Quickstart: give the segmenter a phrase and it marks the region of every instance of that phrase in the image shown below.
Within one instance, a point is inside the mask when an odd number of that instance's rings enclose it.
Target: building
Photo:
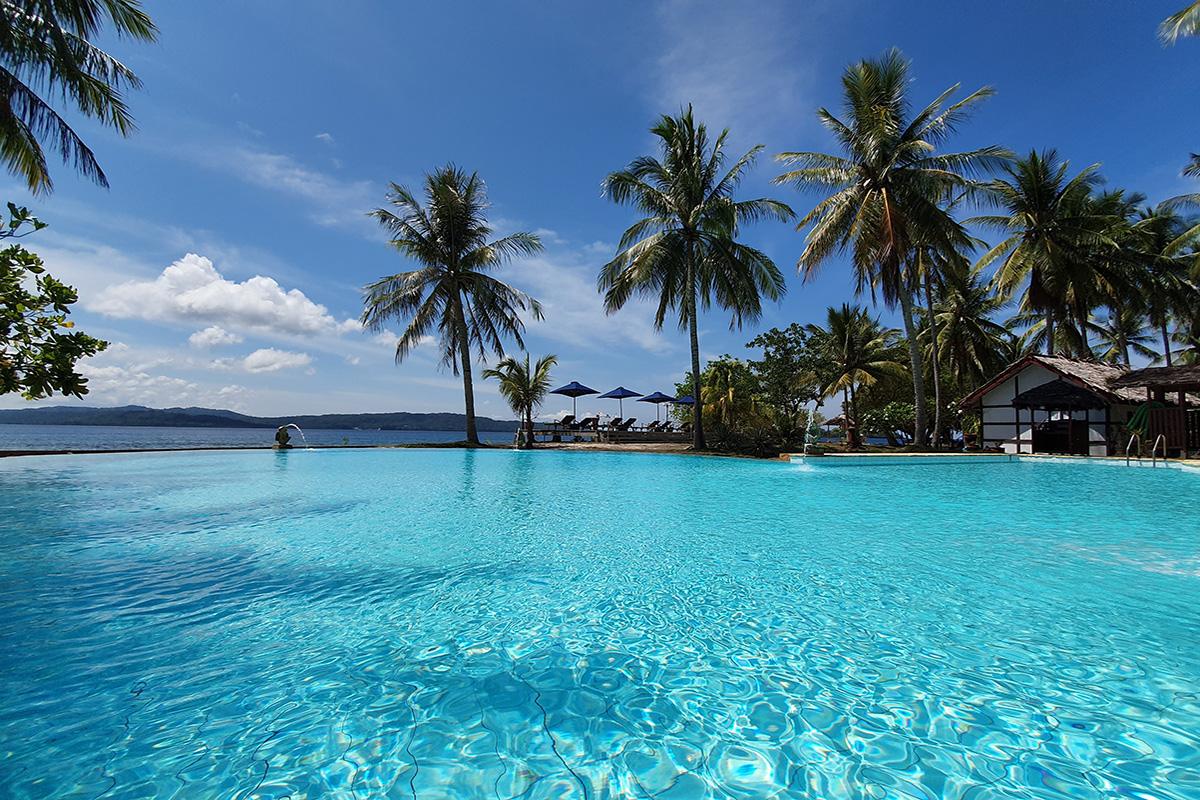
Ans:
[[[1200,390],[1200,365],[1179,365],[1166,367],[1153,367],[1128,372],[1112,382],[1112,389],[1123,390],[1129,388],[1144,392],[1144,400],[1147,408],[1144,420],[1130,426],[1138,431],[1155,452],[1184,455],[1200,450],[1200,409],[1195,408]],[[1169,398],[1169,393],[1176,397]]]
[[[1109,383],[1125,376],[1128,370],[1122,367],[1055,356],[1029,355],[1011,365],[960,402],[960,409],[978,409],[981,420],[980,441],[984,449],[998,449],[1008,453],[1048,453],[1101,456],[1119,454],[1119,435],[1145,397],[1144,390],[1127,386],[1113,387]]]

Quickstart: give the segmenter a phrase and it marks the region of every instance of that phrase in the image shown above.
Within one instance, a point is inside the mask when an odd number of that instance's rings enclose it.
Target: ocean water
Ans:
[[[334,450],[26,457],[0,464],[0,798],[953,798],[1192,798],[1200,795],[1200,474],[1183,470],[1006,461],[843,467],[647,454],[494,451]]]
[[[215,447],[268,447],[274,444],[275,429],[116,426],[68,426],[0,424],[0,450],[27,451],[158,449],[181,449]],[[466,437],[463,431],[304,430],[302,435],[291,429],[292,445],[302,447],[305,443],[315,447],[348,446],[376,446],[463,441]],[[480,431],[480,441],[510,444],[514,433]]]

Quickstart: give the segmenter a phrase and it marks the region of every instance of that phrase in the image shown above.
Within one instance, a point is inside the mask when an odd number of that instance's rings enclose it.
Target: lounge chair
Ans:
[[[583,431],[598,431],[599,427],[599,416],[597,415],[580,421],[573,427],[574,430]]]
[[[628,418],[619,424],[614,426],[615,429],[619,431],[628,431],[633,426],[636,421],[636,418]]]
[[[621,418],[614,418],[605,423],[605,427],[610,430],[622,430],[622,426],[626,421]]]
[[[644,428],[644,432],[659,432],[662,428],[663,423],[656,421],[651,423],[650,423]]]
[[[556,422],[554,426],[558,427],[570,429],[575,422],[575,415],[569,414]]]

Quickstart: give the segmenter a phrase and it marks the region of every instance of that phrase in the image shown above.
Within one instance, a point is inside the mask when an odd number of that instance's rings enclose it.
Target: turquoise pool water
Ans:
[[[22,458],[0,464],[0,798],[514,798],[1193,798],[1200,792],[1200,474],[1176,470],[1008,461],[844,468],[638,454],[329,450]]]

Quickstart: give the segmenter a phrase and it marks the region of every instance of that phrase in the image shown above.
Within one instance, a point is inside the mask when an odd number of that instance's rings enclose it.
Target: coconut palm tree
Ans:
[[[993,317],[1006,303],[989,288],[980,267],[967,264],[949,264],[942,272],[942,286],[935,312],[938,328],[939,353],[944,367],[968,393],[1011,361],[1014,336],[1006,327],[994,321]]]
[[[795,216],[786,204],[766,198],[737,202],[731,197],[745,170],[752,164],[762,146],[755,146],[726,170],[726,129],[711,143],[704,123],[696,123],[690,106],[677,117],[663,116],[650,132],[660,139],[661,160],[647,155],[634,160],[624,170],[610,174],[603,183],[604,194],[618,204],[630,204],[647,215],[623,233],[618,255],[601,269],[598,280],[608,313],[614,313],[635,295],[656,300],[655,328],[661,329],[669,312],[678,313],[680,330],[687,329],[691,348],[691,372],[696,402],[693,408],[693,448],[705,449],[702,413],[703,393],[698,335],[698,312],[715,305],[732,313],[731,329],[760,318],[762,297],[777,301],[786,291],[785,278],[765,253],[736,241],[742,225],[763,219],[790,220]]]
[[[831,365],[831,377],[821,391],[825,397],[835,396],[839,392],[849,392],[850,444],[854,449],[861,445],[859,418],[857,403],[857,389],[862,386],[871,386],[885,376],[904,376],[905,367],[891,357],[898,345],[899,331],[882,327],[877,319],[872,319],[863,307],[844,304],[838,309],[830,306],[827,310],[827,323],[825,329],[815,325],[806,326],[814,347]]]
[[[107,22],[118,36],[152,43],[158,31],[138,0],[3,0],[0,35],[0,156],[10,173],[22,177],[33,194],[52,190],[43,144],[57,150],[62,158],[87,177],[106,187],[108,182],[95,157],[66,120],[45,98],[57,94],[82,113],[128,136],[136,129],[122,95],[123,88],[138,89],[141,81],[127,67],[91,43]]]
[[[467,441],[478,445],[471,369],[472,345],[482,360],[490,352],[503,356],[503,338],[510,337],[523,348],[521,312],[529,311],[536,320],[543,318],[539,302],[485,273],[513,257],[533,254],[543,250],[539,237],[523,231],[491,242],[485,212],[489,206],[485,186],[476,173],[469,175],[452,164],[424,176],[425,206],[405,187],[393,183],[387,196],[391,206],[370,212],[392,236],[390,247],[422,265],[419,269],[382,278],[364,289],[365,308],[361,320],[370,330],[382,330],[393,318],[408,324],[396,345],[396,361],[400,364],[414,346],[436,329],[442,356],[440,366],[463,376]]]
[[[1131,243],[1132,255],[1137,259],[1141,268],[1139,283],[1146,313],[1152,326],[1159,332],[1163,346],[1163,356],[1168,367],[1172,365],[1171,340],[1169,330],[1172,319],[1184,318],[1195,308],[1200,307],[1200,291],[1189,277],[1189,271],[1197,260],[1196,251],[1200,243],[1200,225],[1184,220],[1166,203],[1155,208],[1142,210],[1140,220],[1131,227],[1135,235]]]
[[[1166,45],[1173,45],[1180,35],[1189,36],[1195,36],[1200,35],[1200,2],[1195,2],[1184,8],[1161,23],[1158,34],[1161,41]]]
[[[516,414],[522,419],[524,433],[522,447],[533,448],[533,410],[544,401],[550,384],[550,369],[557,364],[557,357],[552,354],[540,358],[531,370],[529,354],[526,354],[522,362],[510,356],[501,359],[495,368],[484,369],[480,375],[485,379],[495,379],[499,381],[498,391]]]
[[[913,374],[916,415],[915,443],[926,444],[926,397],[912,303],[920,279],[911,265],[919,242],[948,252],[966,246],[968,235],[942,206],[951,196],[974,187],[970,177],[1004,164],[1010,154],[997,145],[963,153],[939,154],[935,152],[970,115],[976,105],[994,92],[987,87],[950,106],[946,104],[958,87],[953,86],[916,114],[912,114],[908,96],[910,63],[895,49],[880,58],[851,65],[843,76],[845,121],[821,107],[816,114],[844,151],[842,157],[810,152],[784,152],[774,158],[799,168],[780,175],[773,182],[829,195],[798,223],[798,231],[811,226],[798,267],[805,280],[813,278],[831,255],[850,249],[859,291],[879,288],[888,306],[901,305]]]
[[[1062,160],[1054,150],[1034,152],[1005,168],[1006,177],[986,183],[984,200],[1008,214],[977,217],[972,221],[1001,231],[1007,237],[982,257],[981,266],[1000,261],[994,280],[995,286],[1006,299],[1024,285],[1020,310],[1043,315],[1047,354],[1051,354],[1056,341],[1055,322],[1074,316],[1076,343],[1072,349],[1083,354],[1088,312],[1098,304],[1096,300],[1097,276],[1102,275],[1116,281],[1115,271],[1093,260],[1098,252],[1116,252],[1119,246],[1106,232],[1113,220],[1089,201],[1094,187],[1101,181],[1096,163],[1068,179],[1069,161]]]
[[[1118,309],[1109,309],[1108,317],[1102,322],[1095,322],[1092,327],[1099,337],[1099,344],[1092,349],[1099,360],[1107,363],[1131,366],[1130,357],[1131,351],[1140,357],[1153,361],[1160,360],[1162,356],[1152,348],[1153,338],[1146,330],[1146,318],[1139,308],[1131,305]]]

